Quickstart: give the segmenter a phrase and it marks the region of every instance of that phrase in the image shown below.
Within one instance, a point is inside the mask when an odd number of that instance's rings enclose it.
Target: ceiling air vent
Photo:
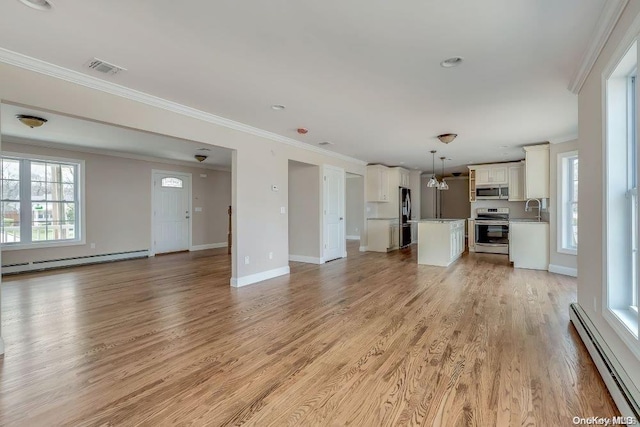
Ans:
[[[126,69],[122,67],[112,64],[97,58],[93,58],[93,59],[87,62],[86,66],[91,69],[101,73],[106,74],[114,75],[121,71],[126,71]]]

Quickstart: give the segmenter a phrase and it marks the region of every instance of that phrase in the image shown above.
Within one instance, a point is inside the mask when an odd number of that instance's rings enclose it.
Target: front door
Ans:
[[[343,169],[333,167],[325,165],[323,176],[323,196],[324,204],[323,208],[324,246],[324,251],[323,255],[324,261],[328,261],[344,257],[345,255],[345,223],[344,219],[345,213],[345,174]]]
[[[190,250],[190,219],[191,175],[178,173],[159,171],[153,171],[153,178],[153,243],[153,254]]]

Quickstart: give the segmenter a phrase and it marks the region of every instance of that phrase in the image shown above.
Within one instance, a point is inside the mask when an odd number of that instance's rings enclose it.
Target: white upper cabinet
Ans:
[[[366,190],[367,198],[367,202],[389,202],[390,198],[389,185],[389,168],[382,165],[371,165],[367,167],[367,186]]]
[[[550,197],[549,184],[549,175],[550,171],[549,164],[549,143],[539,145],[524,147],[525,153],[525,199],[541,199]]]
[[[489,185],[504,185],[508,184],[508,170],[506,166],[502,165],[488,165],[484,166],[480,166],[476,167],[476,186]]]
[[[511,166],[508,168],[509,172],[509,201],[525,201],[525,181],[524,164],[519,164],[517,165]]]

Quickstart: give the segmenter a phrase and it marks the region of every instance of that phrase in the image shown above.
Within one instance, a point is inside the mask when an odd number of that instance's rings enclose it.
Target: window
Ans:
[[[638,232],[639,228],[637,175],[638,167],[637,132],[637,48],[637,41],[616,65],[611,67],[612,71],[606,81],[606,115],[605,202],[606,263],[606,290],[603,316],[634,353],[640,357],[640,342],[638,338],[638,274]]]
[[[167,188],[183,188],[183,180],[179,178],[171,177],[166,177],[161,180],[161,186]]]
[[[572,254],[577,254],[578,226],[578,157],[577,152],[573,151],[574,152],[560,153],[558,157],[558,175],[559,195],[558,222],[559,226],[558,235],[558,252]]]
[[[81,241],[80,175],[82,162],[69,160],[40,158],[25,158],[8,154],[0,158],[2,170],[1,186],[2,190],[1,208],[2,218],[1,242],[4,249],[21,248],[36,246],[76,243]]]

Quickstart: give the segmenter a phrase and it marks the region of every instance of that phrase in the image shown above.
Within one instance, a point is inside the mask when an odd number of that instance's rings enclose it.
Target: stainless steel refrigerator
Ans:
[[[412,240],[411,225],[408,221],[411,219],[411,190],[400,186],[399,192],[400,204],[399,202],[400,210],[399,214],[400,220],[400,227],[399,240],[400,238],[399,247],[405,247],[411,244]]]

